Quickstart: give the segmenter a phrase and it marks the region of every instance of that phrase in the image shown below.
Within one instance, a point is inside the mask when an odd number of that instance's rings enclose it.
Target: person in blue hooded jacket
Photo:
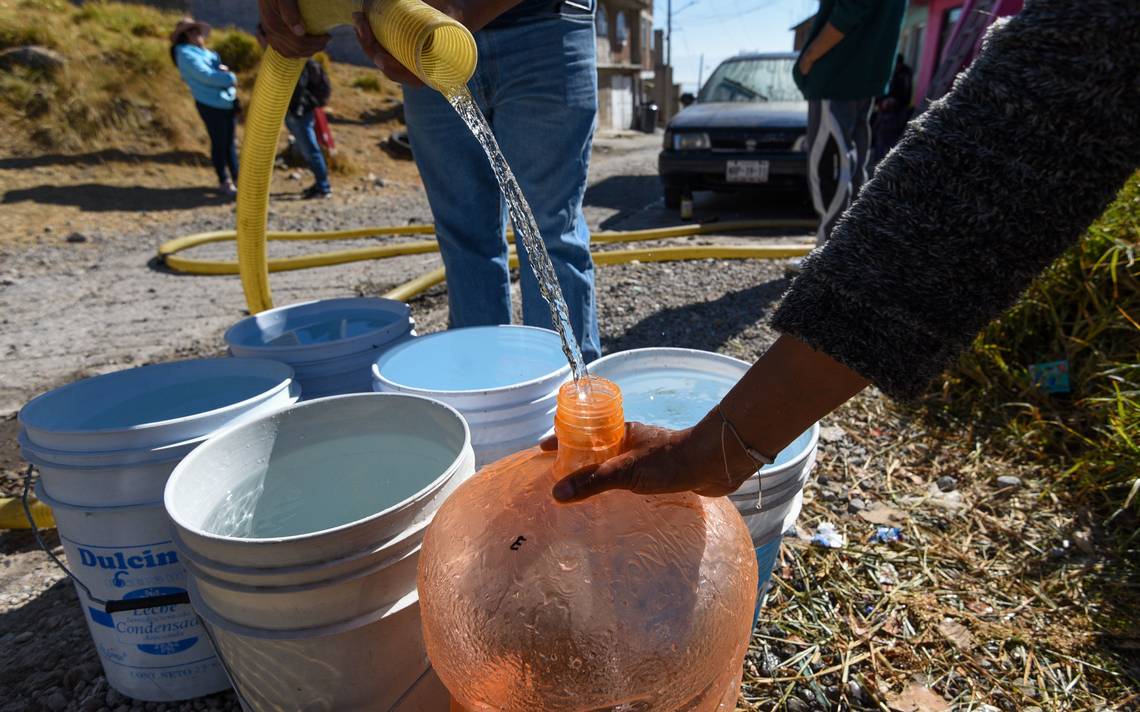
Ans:
[[[211,30],[208,24],[186,17],[179,21],[171,35],[171,57],[194,98],[197,110],[205,125],[211,142],[211,160],[217,175],[219,190],[227,196],[235,196],[238,165],[235,144],[236,120],[238,109],[236,89],[237,76],[221,63],[219,55],[205,47],[205,40]]]

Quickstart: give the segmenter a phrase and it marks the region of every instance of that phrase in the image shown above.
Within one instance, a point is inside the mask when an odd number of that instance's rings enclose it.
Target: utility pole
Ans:
[[[703,62],[704,58],[703,53],[700,55],[697,88],[698,95],[702,87],[703,79]]]
[[[672,46],[671,37],[672,15],[672,0],[667,0],[667,18],[666,41],[666,64],[671,67],[671,50]]]

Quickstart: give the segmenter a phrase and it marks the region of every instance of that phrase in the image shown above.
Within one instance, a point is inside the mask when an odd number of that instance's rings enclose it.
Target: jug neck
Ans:
[[[554,428],[559,444],[554,469],[555,475],[561,477],[588,465],[599,464],[621,452],[625,429],[621,392],[617,385],[603,378],[588,376],[588,390],[571,381],[563,385],[558,394]]]

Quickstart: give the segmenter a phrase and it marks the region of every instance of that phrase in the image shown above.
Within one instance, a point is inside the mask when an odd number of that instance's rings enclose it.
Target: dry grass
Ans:
[[[988,443],[972,441],[962,432],[932,432],[873,393],[853,401],[833,418],[848,434],[842,442],[824,445],[816,474],[821,486],[810,487],[800,525],[812,531],[822,521],[833,522],[847,533],[848,545],[840,550],[819,549],[799,540],[787,539],[748,659],[742,709],[1057,710],[1136,709],[1140,702],[1139,628],[1140,590],[1136,552],[1120,552],[1106,539],[1096,520],[1074,502],[1045,491],[1057,469],[1003,460]],[[875,500],[870,510],[896,518],[906,537],[900,544],[870,543],[874,514],[847,514],[848,498]],[[1004,490],[993,484],[997,475],[1020,475],[1026,486]],[[931,692],[925,706],[907,707],[907,689]],[[945,474],[957,479],[957,489],[947,495],[932,483]]]

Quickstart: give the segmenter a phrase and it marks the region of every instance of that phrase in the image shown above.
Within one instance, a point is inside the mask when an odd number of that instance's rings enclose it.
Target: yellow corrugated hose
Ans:
[[[595,264],[615,264],[634,261],[667,261],[697,259],[776,259],[806,255],[812,248],[811,244],[777,244],[750,246],[688,246],[594,252]],[[688,225],[652,229],[593,233],[591,240],[595,245],[655,240],[758,229],[815,229],[815,220],[749,220],[742,221]],[[269,260],[263,264],[267,272],[287,271],[405,255],[439,252],[436,241],[416,241],[334,251]],[[158,254],[161,261],[172,270],[184,273],[218,275],[242,273],[237,262],[226,260],[210,260],[182,257],[178,253],[201,245],[235,239],[235,231],[223,230],[189,235],[170,240],[159,247]],[[380,236],[434,234],[434,225],[372,227],[323,232],[266,232],[267,240],[296,241],[346,240]],[[410,280],[384,295],[389,298],[406,300],[444,280],[443,269],[437,269]],[[513,246],[510,255],[512,268],[518,266]],[[260,242],[263,256],[265,242]]]
[[[266,231],[269,191],[279,133],[293,91],[304,65],[305,59],[288,59],[270,47],[263,56],[250,105],[243,142],[238,187],[236,230],[239,272],[250,313],[257,313],[273,306],[268,279],[269,266],[266,247]],[[442,91],[466,84],[477,63],[477,49],[471,33],[460,23],[418,0],[373,0],[369,7],[369,23],[381,44],[428,85]],[[302,0],[299,7],[307,29],[314,34],[321,34],[338,25],[350,24],[359,0]]]

